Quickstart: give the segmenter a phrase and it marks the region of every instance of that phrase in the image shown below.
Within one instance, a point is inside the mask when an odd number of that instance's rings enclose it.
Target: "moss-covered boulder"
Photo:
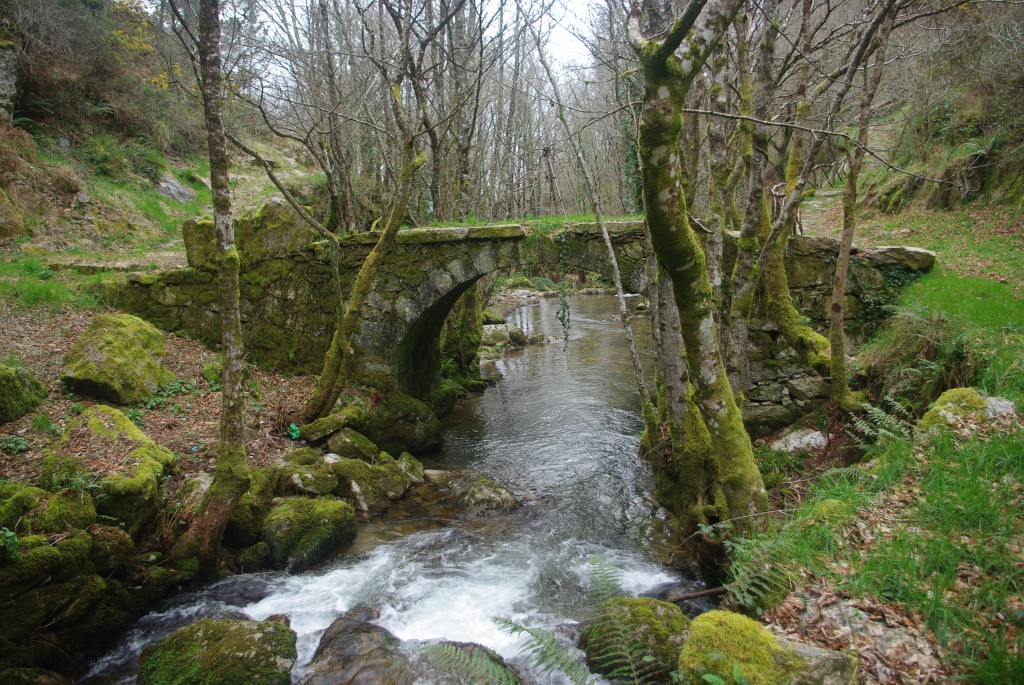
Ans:
[[[383,450],[393,454],[408,451],[414,453],[426,452],[440,447],[442,440],[441,424],[437,417],[425,403],[398,391],[392,391],[385,394],[383,398],[367,411],[365,419],[352,425]]]
[[[586,627],[581,635],[581,646],[587,655],[588,664],[594,672],[609,676],[628,672],[630,662],[641,669],[644,683],[667,681],[670,673],[676,669],[680,650],[685,640],[690,621],[676,605],[647,597],[616,597],[606,601],[601,605],[597,615]]]
[[[68,628],[88,616],[102,596],[106,587],[106,581],[94,573],[80,573],[63,582],[52,582],[32,588],[18,596],[16,601],[17,611],[0,624],[0,639],[16,643],[26,640],[30,636],[43,630],[54,632]],[[27,660],[18,665],[44,665]],[[17,665],[12,663],[4,664],[0,661],[0,667]]]
[[[135,404],[152,397],[160,385],[170,382],[175,376],[163,368],[164,340],[163,334],[151,324],[129,314],[97,314],[88,328],[65,355],[63,381],[67,387],[81,394],[125,405]]]
[[[89,560],[100,574],[107,576],[120,572],[128,568],[134,558],[135,546],[133,541],[129,535],[120,529],[109,526],[92,526],[88,532],[93,537],[93,542],[89,556]]]
[[[96,522],[96,510],[91,495],[83,490],[71,488],[64,488],[51,495],[42,507],[36,518],[39,532],[58,533],[70,528],[84,529]]]
[[[979,420],[987,407],[985,397],[979,391],[973,388],[955,388],[943,392],[921,419],[919,427],[926,429],[937,427],[950,427],[969,420]]]
[[[338,487],[338,479],[330,465],[326,462],[323,455],[318,450],[310,448],[295,448],[285,455],[285,464],[280,468],[276,492],[281,495],[327,495]]]
[[[44,490],[31,485],[14,481],[0,481],[0,527],[23,532],[28,532],[28,527],[24,517],[39,506],[46,494]]]
[[[702,685],[709,681],[703,676],[711,675],[730,685],[739,685],[733,675],[740,674],[743,683],[751,685],[845,685],[856,680],[856,662],[847,654],[803,645],[780,638],[752,619],[730,612],[716,610],[698,616],[691,624],[690,633],[680,653],[678,663],[683,683]]]
[[[46,395],[46,389],[32,371],[25,368],[16,368],[6,365],[0,364],[0,423],[13,421],[27,414],[39,404]]]
[[[71,681],[60,674],[48,670],[35,668],[14,668],[0,671],[0,683],[7,685],[71,685]]]
[[[498,513],[509,513],[520,507],[521,503],[508,488],[487,478],[478,478],[471,483],[461,498],[460,503],[465,514],[471,517],[478,517]]]
[[[126,533],[134,537],[153,520],[159,509],[161,501],[160,481],[174,469],[175,457],[169,450],[156,444],[120,411],[106,405],[94,405],[69,423],[64,433],[45,458],[39,484],[50,489],[57,490],[86,476],[86,465],[95,457],[120,456],[117,472],[98,474],[96,509],[99,514],[124,521]]]
[[[301,572],[332,554],[350,545],[355,538],[356,530],[355,510],[348,503],[332,498],[317,498],[292,497],[284,498],[268,512],[263,524],[261,538],[269,548],[269,563],[276,568],[284,568],[290,572]]]
[[[250,488],[240,499],[235,508],[233,514],[226,527],[223,539],[225,545],[234,549],[240,549],[254,544],[259,540],[265,516],[272,506],[275,490],[279,480],[280,466],[250,468]]]
[[[297,656],[295,633],[284,624],[274,621],[253,621],[230,619],[204,619],[187,626],[146,648],[141,656],[138,683],[142,685],[287,685],[291,682],[290,671]]]
[[[84,531],[73,531],[51,544],[45,536],[36,535],[19,538],[20,549],[17,557],[7,559],[0,567],[0,600],[19,596],[29,589],[46,582],[61,583],[80,573],[92,573],[92,567],[89,562],[89,557],[92,547],[92,537]]]
[[[371,440],[354,429],[345,427],[333,434],[329,439],[327,443],[328,450],[342,458],[349,459],[360,459],[371,463],[375,462],[380,450]]]
[[[298,436],[303,440],[312,443],[317,443],[331,436],[348,426],[356,425],[365,419],[365,412],[360,405],[351,405],[327,416],[300,427]]]
[[[417,473],[422,481],[422,465],[407,453],[403,453],[400,459],[396,460],[386,452],[380,452],[374,465],[359,459],[342,459],[331,465],[338,479],[338,486],[334,493],[350,501],[361,513],[377,513],[387,508],[392,501],[402,498],[405,494]]]

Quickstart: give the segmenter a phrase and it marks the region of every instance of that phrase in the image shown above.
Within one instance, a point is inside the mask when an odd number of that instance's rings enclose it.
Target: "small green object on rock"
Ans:
[[[62,380],[67,387],[81,394],[125,405],[136,404],[152,397],[160,385],[174,381],[174,375],[162,367],[164,348],[164,334],[147,322],[127,314],[97,314],[88,328],[65,355],[65,369]]]
[[[204,619],[187,626],[146,648],[141,657],[138,681],[139,685],[287,685],[291,682],[290,670],[297,656],[295,633],[282,623],[274,621],[254,621],[231,619]]]

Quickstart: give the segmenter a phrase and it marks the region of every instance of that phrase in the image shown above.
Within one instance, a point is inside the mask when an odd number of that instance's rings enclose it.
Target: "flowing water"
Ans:
[[[529,346],[494,363],[504,379],[482,393],[466,398],[447,419],[443,453],[425,462],[428,468],[470,469],[509,487],[525,504],[519,513],[484,523],[372,523],[361,528],[355,549],[336,561],[301,575],[263,574],[234,577],[196,593],[178,597],[160,611],[142,618],[119,647],[94,665],[91,675],[121,674],[122,682],[130,682],[140,648],[179,626],[205,616],[244,616],[259,619],[286,613],[298,637],[299,658],[294,675],[300,676],[322,633],[338,615],[359,604],[379,610],[378,623],[403,640],[447,639],[484,644],[511,659],[520,649],[516,639],[498,629],[491,619],[502,615],[532,626],[554,627],[584,618],[588,556],[599,555],[620,570],[625,591],[635,594],[676,578],[654,560],[665,527],[651,498],[651,473],[637,458],[638,435],[642,426],[632,369],[614,297],[579,296],[572,299],[569,349],[560,343],[564,332],[556,317],[557,299],[518,309],[510,320],[530,331],[558,338],[556,343]],[[645,322],[635,320],[640,328],[635,336],[643,344],[650,338]]]

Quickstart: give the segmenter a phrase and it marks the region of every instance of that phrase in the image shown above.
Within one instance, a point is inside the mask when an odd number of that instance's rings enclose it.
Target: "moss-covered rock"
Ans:
[[[479,478],[472,482],[462,497],[460,502],[465,514],[471,517],[477,517],[495,513],[508,513],[520,507],[521,503],[508,488],[487,478]]]
[[[161,366],[165,347],[163,334],[151,324],[129,314],[97,314],[88,328],[65,355],[63,381],[67,387],[81,394],[126,405],[135,404],[152,397],[160,385],[170,382],[175,376]]]
[[[327,416],[300,427],[298,435],[301,439],[312,443],[316,443],[330,436],[348,426],[359,424],[366,418],[365,412],[360,405],[352,405]]]
[[[97,572],[105,576],[117,573],[127,568],[132,561],[135,551],[135,546],[130,536],[122,530],[109,526],[94,526],[88,530],[93,539],[92,547],[88,558],[96,568]]]
[[[27,484],[14,481],[0,481],[0,527],[23,532],[28,532],[28,528],[23,520],[26,514],[38,507],[46,493],[40,488]]]
[[[667,681],[670,673],[676,669],[680,651],[691,622],[676,605],[647,597],[628,598],[618,597],[604,601],[594,619],[584,630],[581,636],[581,645],[587,655],[588,664],[594,672],[609,675],[621,670],[631,662],[641,669],[644,683]]]
[[[282,623],[271,621],[262,622],[230,619],[204,619],[187,626],[146,648],[141,656],[138,683],[142,685],[287,685],[291,682],[290,671],[297,655],[295,633]]]
[[[253,573],[261,571],[265,568],[267,559],[270,555],[270,551],[269,546],[265,543],[260,541],[242,551],[239,557],[238,561],[241,572],[246,573]]]
[[[987,405],[986,398],[980,392],[973,388],[955,388],[943,392],[921,419],[918,426],[923,430],[955,427],[966,422],[977,422],[984,418]]]
[[[225,545],[234,549],[240,549],[254,544],[260,537],[265,516],[271,508],[275,490],[279,479],[280,467],[272,466],[270,467],[255,467],[250,470],[250,490],[240,498],[226,527],[223,540]]]
[[[3,188],[0,188],[0,240],[21,236],[25,233],[25,223],[24,218],[17,206],[6,193]]]
[[[0,599],[19,595],[29,588],[36,586],[45,581],[62,582],[79,573],[93,571],[88,559],[92,546],[92,537],[84,531],[72,531],[52,544],[44,536],[27,536],[19,539],[20,549],[18,556],[0,565]]]
[[[692,622],[689,636],[680,654],[678,664],[683,679],[679,682],[700,685],[706,684],[705,675],[713,675],[730,685],[740,685],[734,678],[734,673],[741,674],[743,683],[751,685],[845,685],[856,680],[856,661],[847,654],[799,644],[777,637],[756,621],[738,614],[717,610],[700,615]]]
[[[0,624],[0,637],[15,642],[23,640],[45,626],[47,630],[54,631],[73,625],[88,615],[103,594],[106,584],[103,578],[93,573],[83,572],[63,582],[53,582],[34,587],[18,595],[16,616],[12,615]]]
[[[380,450],[370,439],[352,428],[343,428],[331,436],[327,443],[328,450],[342,458],[349,459],[360,459],[371,463],[375,462]]]
[[[355,538],[356,530],[355,511],[348,503],[336,499],[292,497],[284,498],[268,512],[263,524],[261,538],[269,547],[269,561],[274,567],[286,569],[290,572],[299,572],[317,563],[329,555],[350,545]]]
[[[297,448],[290,451],[285,457],[285,465],[280,468],[276,491],[280,495],[327,495],[338,487],[338,479],[330,464],[326,462],[323,455],[317,450],[310,448]]]
[[[95,405],[85,411],[69,423],[64,433],[47,455],[40,476],[40,484],[56,491],[85,472],[79,459],[112,454],[122,455],[119,472],[99,475],[96,509],[99,514],[124,521],[128,534],[134,537],[151,522],[159,509],[161,501],[160,481],[174,469],[175,457],[170,451],[154,442],[147,436],[119,410],[105,405]]]
[[[354,506],[362,513],[375,513],[386,509],[392,501],[400,499],[407,491],[412,481],[406,470],[415,473],[415,461],[409,454],[403,454],[404,463],[400,463],[386,452],[381,452],[373,465],[359,459],[341,459],[332,465],[339,484],[334,493],[353,502]]]
[[[39,404],[46,395],[46,389],[32,371],[25,368],[16,368],[6,365],[0,364],[0,423],[13,421],[27,414]]]
[[[393,453],[408,451],[415,453],[428,451],[440,447],[442,440],[441,424],[437,417],[425,403],[399,391],[392,391],[385,394],[381,400],[368,410],[364,419],[352,425],[377,445],[381,450]]]
[[[0,671],[0,681],[6,685],[71,685],[71,681],[60,674],[48,670],[36,668],[14,668]]]
[[[68,528],[85,529],[96,521],[96,511],[91,495],[83,490],[71,488],[64,488],[50,496],[36,518],[39,531],[54,533],[62,532]]]

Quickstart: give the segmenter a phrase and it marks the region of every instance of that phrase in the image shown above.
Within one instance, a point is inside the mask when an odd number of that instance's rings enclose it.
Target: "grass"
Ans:
[[[96,280],[97,276],[84,276],[72,271],[54,272],[36,257],[22,255],[10,261],[0,262],[0,299],[24,308],[45,308],[55,312],[66,305],[78,309],[90,309],[98,307],[99,303],[89,287]]]
[[[749,608],[768,607],[785,596],[784,579],[798,577],[801,569],[830,578],[831,583],[851,595],[895,603],[916,614],[935,635],[959,679],[976,683],[1024,682],[1024,484],[1024,431],[982,432],[967,438],[944,434],[909,438],[891,434],[869,447],[863,466],[829,471],[817,481],[800,506],[765,535],[736,543],[732,556],[734,595],[753,599]],[[1006,397],[1024,408],[1024,305],[1018,297],[1019,284],[958,273],[941,266],[905,290],[899,316],[861,354],[889,357],[891,374],[915,363],[921,375],[917,386],[925,385],[958,354],[970,358],[960,369],[963,385],[974,385],[987,394]],[[1024,273],[1024,253],[1005,244],[998,260],[1000,273]],[[799,467],[767,454],[761,456],[770,471],[795,470]],[[867,542],[857,534],[856,519],[873,531],[876,539]],[[931,361],[915,346],[914,335],[925,346],[938,350]],[[927,321],[920,331],[906,330],[909,321]],[[967,214],[947,219],[958,226]],[[981,240],[981,251],[991,249]]]

